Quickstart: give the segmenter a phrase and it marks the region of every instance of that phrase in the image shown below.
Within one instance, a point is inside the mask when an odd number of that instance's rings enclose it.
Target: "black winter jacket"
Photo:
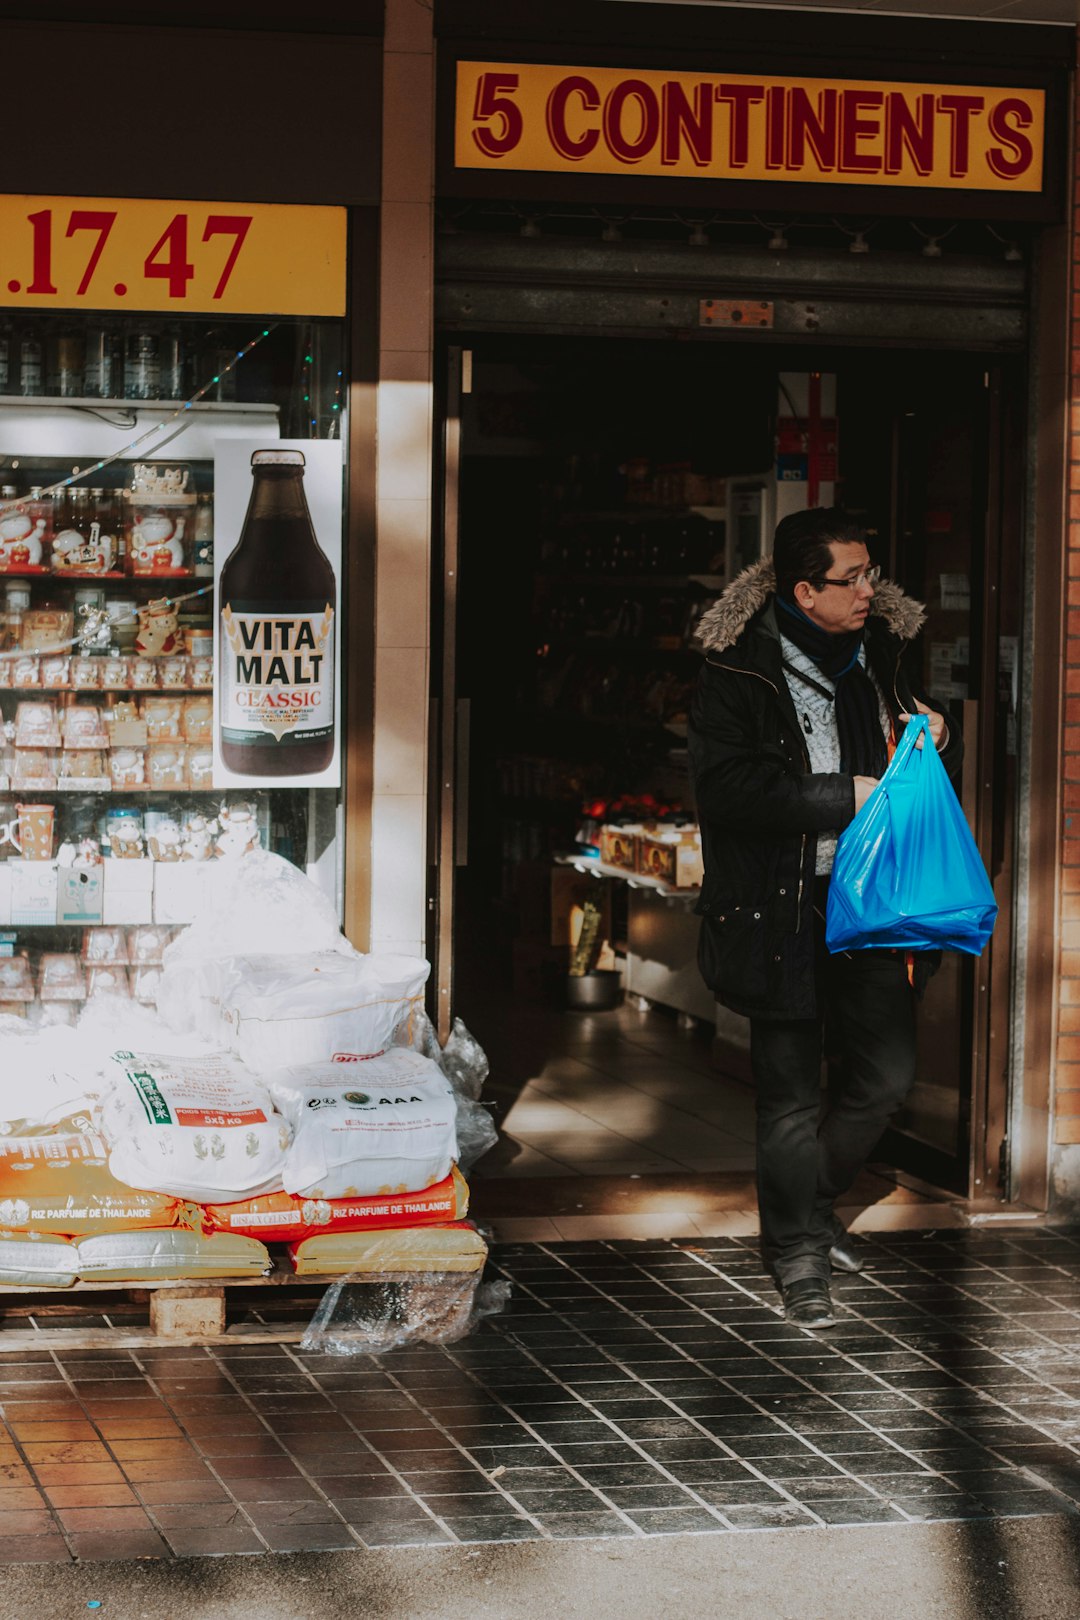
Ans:
[[[803,737],[783,673],[781,643],[775,615],[771,558],[741,573],[702,620],[699,633],[707,651],[691,710],[689,744],[706,873],[697,910],[702,917],[698,966],[719,1000],[736,1012],[755,1017],[797,1019],[817,1016],[812,909],[818,833],[845,827],[855,816],[853,777],[842,773],[811,773]],[[876,589],[865,633],[867,660],[896,723],[900,713],[915,713],[915,697],[944,714],[943,706],[914,691],[903,669],[902,653],[923,626],[925,611],[896,585],[884,580]],[[959,726],[948,716],[949,737],[941,757],[955,784],[963,757]],[[939,953],[920,953],[918,972],[923,984],[937,966]]]

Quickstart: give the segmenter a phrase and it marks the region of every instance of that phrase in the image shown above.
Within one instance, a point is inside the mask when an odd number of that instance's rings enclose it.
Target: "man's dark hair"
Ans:
[[[829,546],[833,543],[865,543],[865,531],[842,508],[818,508],[788,514],[776,527],[773,545],[773,556],[778,595],[792,602],[795,585],[804,580],[813,582],[827,575],[834,561]]]

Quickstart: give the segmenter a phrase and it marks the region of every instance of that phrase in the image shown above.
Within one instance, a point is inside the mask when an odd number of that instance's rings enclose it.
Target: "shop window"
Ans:
[[[0,1010],[39,1023],[74,1023],[84,1001],[102,990],[153,1003],[162,950],[193,917],[216,862],[258,844],[305,870],[341,911],[339,614],[342,591],[344,327],[340,320],[37,312],[15,308],[0,320]]]

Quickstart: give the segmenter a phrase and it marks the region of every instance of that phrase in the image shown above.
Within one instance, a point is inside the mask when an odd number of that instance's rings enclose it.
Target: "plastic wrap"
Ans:
[[[346,1355],[377,1354],[415,1343],[452,1343],[469,1335],[483,1318],[504,1312],[510,1300],[510,1284],[502,1281],[481,1285],[474,1274],[430,1273],[423,1281],[388,1279],[357,1283],[344,1279],[330,1285],[300,1345],[303,1352]]]
[[[485,1052],[460,1019],[455,1019],[448,1040],[437,1061],[460,1096],[478,1100],[491,1070]]]
[[[486,1246],[480,1234],[467,1222],[447,1226],[350,1237],[345,1235],[310,1238],[290,1249],[299,1273],[346,1264],[350,1247],[355,1268],[328,1287],[301,1344],[304,1351],[351,1355],[379,1353],[411,1343],[450,1343],[469,1335],[482,1318],[505,1311],[511,1294],[509,1282],[481,1283]],[[311,1265],[302,1266],[303,1250],[309,1253]]]
[[[454,1020],[445,1048],[440,1046],[434,1027],[424,1011],[419,1013],[406,1024],[400,1025],[394,1039],[398,1044],[407,1045],[435,1061],[451,1083],[457,1100],[457,1122],[458,1164],[465,1173],[497,1144],[498,1133],[487,1107],[479,1099],[490,1068],[485,1052],[460,1019]]]

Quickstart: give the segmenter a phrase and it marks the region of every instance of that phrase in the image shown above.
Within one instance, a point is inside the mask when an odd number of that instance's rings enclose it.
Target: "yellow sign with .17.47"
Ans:
[[[15,195],[0,195],[0,306],[26,308],[161,311],[200,313],[342,316],[346,309],[346,213],[344,208],[166,200]]]

